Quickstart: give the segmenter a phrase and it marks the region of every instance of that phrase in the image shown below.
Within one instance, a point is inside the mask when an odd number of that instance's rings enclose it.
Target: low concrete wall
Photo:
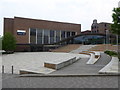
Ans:
[[[44,62],[44,67],[51,68],[57,70],[69,65],[77,61],[78,60],[80,60],[75,58],[77,57],[71,57],[73,58],[69,57],[71,58],[63,58],[63,60],[59,60],[53,61]]]
[[[116,57],[112,57],[111,61],[104,67],[99,71],[99,73],[103,74],[101,73],[106,74],[104,73],[111,74],[120,74],[119,69],[119,65],[118,67],[119,61],[120,60]]]
[[[99,60],[100,56],[100,52],[91,51],[89,54],[91,55],[91,56],[87,63],[85,64],[94,64]]]

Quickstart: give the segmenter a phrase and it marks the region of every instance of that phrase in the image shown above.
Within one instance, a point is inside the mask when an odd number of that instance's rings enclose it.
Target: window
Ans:
[[[99,30],[96,31],[99,33]]]
[[[61,38],[62,40],[65,39],[65,31],[61,31]]]
[[[56,31],[56,42],[59,42],[60,40],[60,31]]]
[[[55,34],[54,30],[50,30],[50,42],[51,44],[55,42],[54,41]]]
[[[42,34],[43,36],[43,30],[41,29],[37,29],[37,44],[42,44],[43,39]]]
[[[96,26],[93,27],[96,29]]]
[[[48,30],[44,30],[44,44],[49,44],[49,39],[50,31]]]
[[[72,32],[72,36],[76,35],[75,34],[75,32]]]
[[[32,44],[36,44],[36,29],[32,28],[30,28],[30,43]]]
[[[67,32],[67,38],[70,37],[70,32]]]
[[[93,29],[94,29],[93,25],[92,28]]]

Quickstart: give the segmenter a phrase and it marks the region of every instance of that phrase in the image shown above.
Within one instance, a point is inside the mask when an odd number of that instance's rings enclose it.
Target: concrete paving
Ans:
[[[85,63],[87,62],[89,58],[83,59],[81,59],[71,65],[70,65],[66,67],[64,67],[64,68],[54,72],[53,72],[49,74],[56,75],[72,75],[70,74],[75,75],[91,75],[95,74],[93,75],[100,74],[98,73],[100,69],[101,69],[110,62],[111,58],[111,57],[103,53],[101,53],[101,58],[93,65],[89,65]]]
[[[3,64],[5,69],[4,72],[7,73],[11,73],[11,69],[12,67],[10,66],[14,66],[14,72],[15,74],[19,74],[19,70],[21,69],[22,70],[27,70],[32,71],[38,73],[42,73],[47,74],[52,72],[56,70],[52,69],[46,68],[44,66],[44,62],[47,61],[58,60],[59,58],[59,60],[69,56],[72,57],[72,56],[77,58],[89,58],[89,56],[88,55],[76,54],[65,53],[51,52],[27,52],[25,53],[17,53],[5,55],[2,56],[2,66]]]
[[[118,81],[118,79],[119,81],[118,76],[98,76],[88,77],[90,76],[84,77],[20,77],[17,75],[12,75],[4,74],[3,76],[3,80],[2,87],[5,88],[118,88],[118,83],[119,85]]]

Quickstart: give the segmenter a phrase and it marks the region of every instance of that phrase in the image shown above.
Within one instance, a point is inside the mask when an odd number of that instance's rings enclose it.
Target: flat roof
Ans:
[[[73,23],[65,22],[53,21],[49,20],[37,19],[30,18],[18,17],[15,16],[13,19],[15,18],[26,19],[31,20],[40,21],[51,22],[58,23],[67,24],[80,25],[82,24]],[[10,19],[12,19],[11,17]]]

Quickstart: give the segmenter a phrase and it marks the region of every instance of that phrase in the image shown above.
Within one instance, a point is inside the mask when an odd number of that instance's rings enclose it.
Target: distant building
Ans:
[[[91,30],[85,30],[87,31],[82,31],[81,34],[90,34],[91,32]]]
[[[99,23],[98,24],[96,19],[94,19],[92,24],[91,27],[91,33],[96,33],[105,34],[107,29],[108,30],[109,30],[110,33],[110,27],[111,23],[103,22]]]

